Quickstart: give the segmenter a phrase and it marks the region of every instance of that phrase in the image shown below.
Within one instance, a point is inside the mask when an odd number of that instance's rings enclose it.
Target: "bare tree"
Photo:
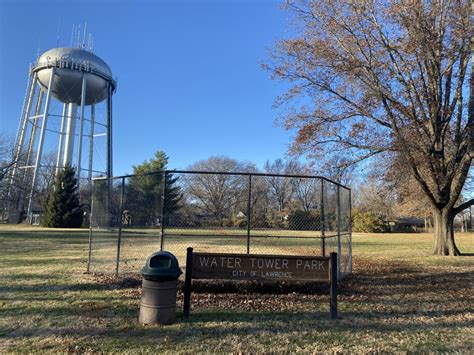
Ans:
[[[395,213],[397,202],[397,195],[395,191],[382,180],[380,180],[373,176],[368,176],[364,181],[358,184],[355,190],[355,202],[354,207],[358,210],[365,212],[371,212],[378,217],[382,218],[384,220],[389,220],[394,218],[396,213]]]
[[[319,180],[300,178],[274,177],[266,177],[268,184],[269,192],[273,200],[277,204],[279,212],[289,207],[290,202],[297,202],[299,208],[305,211],[308,211],[320,203],[319,194],[320,187]],[[278,159],[273,162],[266,161],[264,168],[265,172],[272,174],[295,175],[314,175],[312,169],[308,166],[293,160],[283,161],[282,159]]]
[[[346,164],[352,164],[382,154],[397,156],[417,182],[430,204],[434,222],[435,243],[433,253],[441,255],[460,255],[451,230],[454,214],[472,204],[474,199],[456,207],[472,161],[470,150],[473,121],[473,84],[470,18],[471,2],[467,0],[447,1],[432,0],[422,1],[403,0],[395,1],[369,0],[308,0],[295,3],[289,2],[287,7],[294,14],[299,33],[295,38],[279,41],[267,67],[275,77],[292,83],[291,89],[276,102],[290,108],[283,115],[285,127],[298,130],[292,151],[326,159],[342,154],[349,159]]]
[[[32,167],[26,167],[29,157],[25,154],[15,158],[13,140],[2,135],[0,137],[0,199],[1,203],[0,208],[14,213],[17,212],[21,213],[29,197],[30,193]],[[40,208],[45,203],[50,190],[54,182],[55,164],[55,154],[52,152],[44,155],[43,161],[39,169],[38,178],[35,191],[35,207]],[[22,169],[17,169],[16,174],[12,174],[16,163]],[[30,155],[34,154],[30,152]]]
[[[24,185],[22,182],[21,174],[12,175],[16,163],[24,162],[25,158],[23,155],[17,158],[15,155],[14,150],[15,143],[13,138],[6,135],[7,134],[0,133],[0,209],[7,211],[14,205],[17,200],[19,195],[23,192]]]
[[[0,182],[2,182],[7,176],[9,174],[15,163],[15,160],[13,152],[13,141],[4,135],[2,133],[0,136]]]
[[[247,185],[248,179],[244,176],[228,174],[191,174],[182,177],[186,196],[186,201],[193,204],[203,212],[210,214],[215,218],[220,226],[224,226],[224,219],[231,217],[232,214],[237,212],[236,209],[243,204],[247,197]],[[206,160],[200,161],[188,167],[189,170],[197,171],[220,172],[247,172],[256,171],[255,165],[247,163],[243,163],[227,157],[219,156],[213,156]]]
[[[0,137],[0,209],[2,210],[6,209],[8,204],[9,198],[9,183],[8,178],[15,163],[15,160],[13,154],[13,143],[5,135],[1,134]]]
[[[280,212],[287,208],[292,196],[292,191],[291,178],[277,177],[270,177],[265,178],[267,182],[271,201],[275,204],[278,212]],[[273,162],[267,161],[264,166],[264,172],[271,174],[295,174],[300,172],[297,161],[285,161],[281,159],[277,159]]]
[[[304,178],[293,178],[292,181],[293,195],[298,204],[297,207],[305,211],[309,211],[313,209],[319,208],[320,204],[320,180]]]

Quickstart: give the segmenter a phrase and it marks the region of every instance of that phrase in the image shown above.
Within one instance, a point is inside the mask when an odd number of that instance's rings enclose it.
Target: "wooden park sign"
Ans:
[[[337,318],[337,253],[331,253],[330,257],[316,256],[296,256],[249,254],[196,253],[193,252],[193,248],[187,248],[186,269],[184,291],[184,317],[188,318],[190,313],[191,279],[215,279],[238,280],[279,281],[303,281],[326,282],[330,284],[330,308],[331,318]]]

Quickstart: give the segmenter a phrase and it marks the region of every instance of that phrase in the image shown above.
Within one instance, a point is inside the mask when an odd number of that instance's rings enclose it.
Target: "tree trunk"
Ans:
[[[458,249],[455,243],[454,236],[453,225],[454,221],[453,210],[446,208],[440,210],[433,207],[433,222],[434,228],[435,244],[433,254],[436,255],[445,255],[456,256],[461,254]]]

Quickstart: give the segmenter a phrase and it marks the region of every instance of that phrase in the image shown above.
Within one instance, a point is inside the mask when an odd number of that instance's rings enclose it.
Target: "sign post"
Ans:
[[[337,253],[331,253],[330,257],[320,256],[295,256],[252,254],[240,254],[194,253],[192,247],[187,248],[186,267],[184,290],[184,306],[183,311],[185,319],[189,319],[191,300],[191,279],[216,279],[239,280],[280,281],[311,281],[326,282],[330,284],[330,312],[332,320],[337,318]]]
[[[187,248],[186,263],[185,281],[184,288],[183,313],[185,320],[189,318],[190,309],[191,287],[192,274],[193,262],[193,250],[192,246]]]

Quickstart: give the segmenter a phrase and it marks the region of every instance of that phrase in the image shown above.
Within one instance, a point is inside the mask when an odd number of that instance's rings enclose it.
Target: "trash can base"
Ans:
[[[139,318],[139,322],[144,325],[152,325],[159,324],[166,325],[174,323],[176,319],[176,314],[175,309],[164,314],[162,310],[150,308],[145,308],[142,304],[140,308]]]
[[[161,282],[143,279],[142,286],[142,293],[139,316],[139,322],[143,324],[170,324],[174,322],[176,318],[176,296],[177,280]]]

